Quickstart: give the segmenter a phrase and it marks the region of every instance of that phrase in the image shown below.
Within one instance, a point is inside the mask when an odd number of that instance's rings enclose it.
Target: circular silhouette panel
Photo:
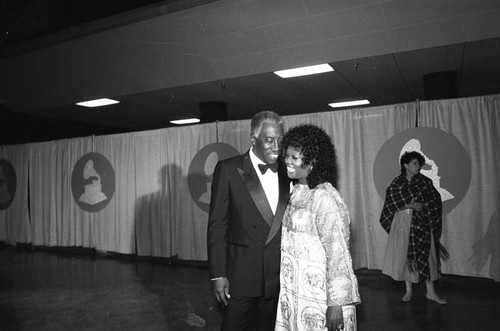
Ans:
[[[0,210],[7,209],[11,205],[16,193],[17,186],[17,182],[16,173],[14,168],[10,162],[4,159],[0,159]]]
[[[414,128],[398,133],[385,142],[377,154],[374,164],[373,175],[376,188],[381,198],[385,200],[385,191],[395,177],[401,173],[400,157],[404,152],[416,151],[423,155],[426,161],[420,172],[431,179],[435,188],[440,193],[443,204],[443,213],[447,214],[463,199],[469,187],[471,176],[471,163],[469,155],[456,137],[439,129],[427,128]]]
[[[208,213],[211,194],[211,186],[214,169],[218,161],[226,159],[240,154],[235,148],[230,145],[223,143],[213,143],[204,147],[196,154],[191,162],[188,173],[188,185],[191,197],[200,208]]]
[[[106,207],[111,200],[115,190],[115,174],[111,164],[102,154],[96,153],[88,153],[81,157],[76,164],[73,170],[71,182],[73,195],[74,199],[81,209],[88,212],[96,212],[101,210]]]

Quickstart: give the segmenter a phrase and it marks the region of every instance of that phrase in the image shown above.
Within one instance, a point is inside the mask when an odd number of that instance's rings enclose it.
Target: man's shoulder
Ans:
[[[227,166],[231,167],[235,166],[239,166],[244,159],[248,157],[248,153],[244,153],[244,154],[239,155],[228,158],[227,159],[219,160],[218,164],[220,165],[218,166]]]

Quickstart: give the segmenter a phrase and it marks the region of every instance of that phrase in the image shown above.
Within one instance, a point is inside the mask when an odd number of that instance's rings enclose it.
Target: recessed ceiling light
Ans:
[[[282,78],[287,78],[301,76],[316,74],[327,72],[331,72],[335,70],[328,64],[321,64],[317,65],[309,66],[297,68],[285,70],[275,71],[274,73]]]
[[[362,100],[358,100],[342,102],[330,103],[329,106],[333,108],[336,108],[353,106],[364,105],[369,104],[371,103],[367,100],[366,99]]]
[[[196,118],[190,118],[186,119],[174,120],[170,121],[170,123],[179,125],[186,124],[199,123],[200,121],[200,119]]]
[[[119,103],[119,101],[111,99],[106,98],[103,98],[99,99],[82,102],[79,102],[75,104],[86,107],[97,107],[104,106],[108,105],[115,104]]]

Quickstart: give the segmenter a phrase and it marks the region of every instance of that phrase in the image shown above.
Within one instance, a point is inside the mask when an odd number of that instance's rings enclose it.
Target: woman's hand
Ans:
[[[329,331],[344,330],[342,306],[328,306],[327,310],[326,311],[326,326],[328,330]]]
[[[419,211],[426,207],[427,205],[427,203],[412,202],[407,206],[409,210],[410,209],[411,209]]]

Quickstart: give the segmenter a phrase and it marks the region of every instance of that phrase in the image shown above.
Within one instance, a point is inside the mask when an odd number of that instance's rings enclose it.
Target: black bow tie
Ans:
[[[258,164],[259,169],[263,175],[264,174],[265,174],[267,170],[268,169],[269,169],[275,173],[277,172],[278,168],[278,163],[273,163],[275,164]]]

